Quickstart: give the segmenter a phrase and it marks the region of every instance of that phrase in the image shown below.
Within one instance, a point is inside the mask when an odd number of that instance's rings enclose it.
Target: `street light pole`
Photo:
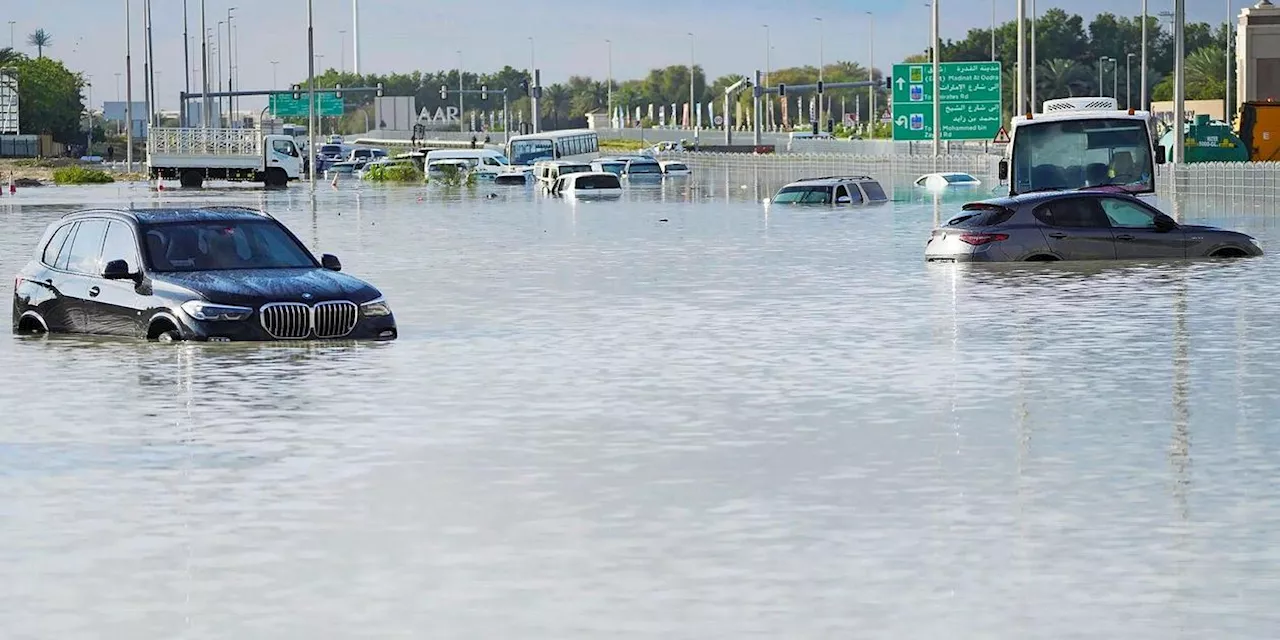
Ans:
[[[183,50],[184,56],[184,88],[186,96],[190,94],[190,80],[191,78],[189,52],[188,13],[187,0],[183,0],[183,30],[184,46]],[[189,125],[187,118],[187,104],[185,98],[180,105],[179,121],[181,126],[185,127]]]
[[[612,99],[612,45],[611,40],[606,39],[607,51],[607,101],[610,123],[613,124],[615,115]],[[619,120],[618,127],[621,128],[621,123]]]
[[[770,28],[768,24],[763,24],[766,36],[765,49],[765,64],[764,85],[769,87],[769,78],[771,71],[771,39]],[[767,113],[770,128],[774,126],[773,107],[773,101],[772,97],[766,97]]]
[[[227,91],[232,93],[234,84],[234,48],[233,35],[233,12],[237,7],[229,7],[227,11],[227,45],[226,49],[227,61]],[[230,127],[236,107],[236,98],[228,96],[228,125]]]
[[[1101,97],[1105,97],[1105,91],[1103,83],[1103,73],[1104,65],[1108,57],[1106,56],[1101,56],[1098,61],[1098,95]]]
[[[1025,0],[1017,0],[1017,49],[1016,64],[1017,68],[1016,79],[1017,84],[1015,113],[1026,108],[1026,68],[1024,55],[1026,50],[1025,25],[1026,20],[1025,11]]]
[[[273,72],[273,76],[272,88],[273,90],[278,88],[278,83],[277,68],[279,61],[274,60],[269,62],[272,66]]]
[[[1029,96],[1032,110],[1035,111],[1037,104],[1037,82],[1038,74],[1036,48],[1037,42],[1037,14],[1035,0],[1030,0],[1031,16],[1031,35],[1030,39],[1029,66],[1030,75],[1029,80]]]
[[[345,73],[345,58],[346,36],[347,30],[339,30],[341,44],[340,49],[340,62],[339,73]]]
[[[202,36],[201,49],[202,96],[201,101],[201,126],[207,129],[212,118],[212,111],[208,97],[210,80],[208,70],[209,57],[208,46],[208,32],[206,22],[205,0],[201,0],[201,8],[200,31]]]
[[[1118,58],[1112,58],[1113,70],[1113,96],[1118,104]]]
[[[991,43],[991,59],[993,62],[997,60],[996,51],[996,0],[992,0]]]
[[[868,135],[868,139],[874,139],[874,128],[876,120],[875,115],[876,111],[875,104],[874,67],[874,14],[868,11],[868,47],[869,62],[868,69],[869,80],[873,83],[868,89],[869,99],[868,122],[869,120]]]
[[[933,51],[932,60],[932,71],[934,80],[933,99],[933,154],[935,158],[941,156],[941,146],[940,69],[939,6],[941,0],[932,0],[932,47]]]
[[[1141,85],[1140,94],[1140,108],[1144,110],[1147,109],[1148,86],[1148,14],[1148,0],[1142,0],[1142,17],[1141,36],[1142,40],[1141,47],[1140,80]]]
[[[315,183],[316,162],[315,131],[316,127],[315,98],[315,65],[314,40],[313,0],[308,0],[307,5],[308,89],[308,165],[309,169],[308,174],[310,190],[314,193]]]
[[[1174,0],[1175,67],[1174,88],[1174,115],[1173,130],[1175,134],[1174,155],[1173,161],[1177,166],[1185,161],[1185,137],[1184,132],[1185,106],[1185,0]]]
[[[824,65],[823,25],[821,16],[814,19],[818,22],[819,57],[818,82],[823,84],[824,72]],[[817,96],[817,122],[818,130],[821,131],[823,120],[823,106],[824,99],[823,92],[819,90]],[[726,114],[726,122],[728,118],[728,114]]]
[[[16,21],[10,20],[8,23],[10,27],[10,49],[13,49],[15,46],[15,38],[14,34]]]
[[[1226,124],[1230,125],[1233,119],[1231,94],[1232,86],[1232,23],[1233,13],[1231,4],[1231,0],[1226,0],[1227,18],[1224,29],[1225,29],[1226,75],[1224,101],[1224,111]]]
[[[126,32],[126,59],[125,63],[126,69],[126,155],[127,171],[132,172],[133,168],[133,120],[131,74],[131,14],[130,7],[132,0],[125,0]]]
[[[1131,84],[1131,66],[1132,58],[1136,55],[1131,52],[1126,54],[1126,109],[1132,108],[1131,101],[1131,95],[1132,91]]]
[[[222,43],[222,29],[223,21],[217,22],[217,38],[215,41],[215,51],[217,74],[216,85],[220,92],[224,87],[223,82],[221,61],[225,52],[225,48]],[[223,126],[224,120],[222,102],[222,98],[218,98],[219,112],[219,127]]]
[[[462,51],[457,49],[458,62],[459,116],[459,122],[460,132],[465,132],[464,105],[463,83],[462,76]]]
[[[692,32],[688,32],[690,40],[690,60],[689,71],[690,75],[689,96],[688,119],[687,125],[694,130],[695,139],[698,137],[698,132],[693,120],[694,112],[693,113],[695,96],[694,83],[695,56],[694,51],[694,36]]]

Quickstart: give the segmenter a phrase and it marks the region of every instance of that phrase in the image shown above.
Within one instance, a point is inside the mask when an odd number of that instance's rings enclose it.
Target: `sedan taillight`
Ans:
[[[971,245],[977,246],[1000,241],[1008,240],[1008,234],[996,233],[964,233],[960,235],[959,239],[964,242]]]

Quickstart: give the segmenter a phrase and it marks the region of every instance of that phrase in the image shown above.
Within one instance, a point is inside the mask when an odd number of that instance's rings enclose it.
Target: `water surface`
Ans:
[[[929,227],[973,194],[935,199],[895,184],[896,203],[862,210],[814,211],[761,205],[779,184],[709,172],[686,181],[635,189],[619,201],[570,203],[508,188],[452,193],[417,188],[317,187],[314,208],[304,186],[273,193],[230,187],[158,194],[130,186],[26,190],[1,201],[0,273],[16,273],[48,223],[77,206],[232,203],[266,207],[314,249],[340,255],[345,269],[382,287],[397,314],[402,338],[391,344],[163,345],[100,338],[0,339],[0,559],[0,629],[5,637],[858,638],[1271,638],[1279,621],[1280,501],[1276,496],[1280,363],[1275,301],[1280,295],[1280,239],[1273,211],[1224,203],[1187,203],[1177,211],[1184,220],[1226,225],[1258,236],[1273,255],[1239,262],[969,268],[921,261]]]

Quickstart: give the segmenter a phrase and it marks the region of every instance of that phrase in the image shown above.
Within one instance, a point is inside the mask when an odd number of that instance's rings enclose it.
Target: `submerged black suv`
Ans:
[[[249,340],[356,339],[391,340],[398,334],[390,307],[376,288],[342,272],[337,257],[326,254],[318,261],[282,223],[262,212],[237,206],[186,209],[89,210],[70,213],[49,227],[36,249],[34,257],[16,277],[12,328],[19,333],[59,332],[134,336],[163,341],[194,340],[217,342]]]

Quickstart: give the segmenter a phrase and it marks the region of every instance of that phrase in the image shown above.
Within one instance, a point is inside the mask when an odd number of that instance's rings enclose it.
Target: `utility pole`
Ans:
[[[991,59],[993,62],[997,60],[996,47],[996,0],[992,0],[991,43]]]
[[[183,18],[184,56],[184,86],[185,94],[189,95],[191,91],[190,86],[191,71],[189,55],[189,42],[188,23],[187,0],[183,0]],[[187,106],[185,98],[180,106],[179,120],[180,126],[185,127],[189,126],[187,115]]]
[[[1142,33],[1140,75],[1141,88],[1140,95],[1140,108],[1146,110],[1148,106],[1148,0],[1142,0],[1142,22],[1141,29]]]
[[[818,81],[820,85],[823,84],[824,70],[824,65],[823,26],[821,17],[814,18],[818,23],[819,64],[818,73]],[[820,88],[817,94],[817,127],[820,132],[823,122],[823,92]],[[729,115],[726,109],[725,118],[727,123]]]
[[[1026,66],[1025,62],[1026,42],[1025,32],[1026,22],[1026,0],[1017,0],[1017,47],[1016,64],[1017,68],[1016,79],[1017,84],[1016,103],[1013,113],[1017,113],[1027,108],[1026,101]]]
[[[689,94],[688,126],[694,129],[694,138],[698,139],[698,131],[693,121],[695,101],[694,74],[695,63],[694,60],[694,37],[692,31],[688,35],[690,39],[690,62],[689,71],[690,75]]]
[[[1232,88],[1232,66],[1233,58],[1232,35],[1232,23],[1233,13],[1231,4],[1231,0],[1226,0],[1227,15],[1227,19],[1225,27],[1226,74],[1224,102],[1225,121],[1229,126],[1233,119],[1231,92]]]
[[[868,128],[868,139],[875,139],[875,133],[874,131],[875,121],[874,115],[876,111],[875,104],[874,65],[874,14],[868,10],[868,24],[869,60],[868,69],[869,79],[873,84],[868,88],[869,96],[869,113],[871,116],[869,120],[870,124]]]
[[[229,93],[233,91],[234,81],[234,45],[232,33],[233,33],[233,12],[237,7],[229,7],[227,11],[227,90]],[[231,126],[235,110],[236,97],[228,96],[228,126]]]
[[[353,73],[359,76],[360,72],[359,18],[358,0],[352,0],[353,26]]]
[[[1030,73],[1028,89],[1032,112],[1037,109],[1037,81],[1038,73],[1036,49],[1037,41],[1037,14],[1035,0],[1030,0],[1031,6],[1031,28],[1029,61],[1029,69]]]
[[[202,112],[201,124],[203,128],[209,128],[212,117],[212,111],[208,97],[210,91],[208,67],[209,58],[208,49],[208,34],[206,22],[205,0],[201,0],[201,10],[200,31],[202,36],[201,49],[202,63],[201,61],[202,84],[201,113]]]
[[[940,73],[939,5],[941,0],[932,0],[932,46],[933,52],[932,61],[933,85],[933,154],[935,158],[941,155],[941,126],[940,91],[941,82]]]
[[[612,45],[611,40],[606,39],[607,49],[607,101],[611,125],[614,120],[614,109],[612,99],[612,84],[613,80],[612,73]],[[617,128],[621,128],[621,123],[619,120]]]
[[[771,72],[771,62],[770,57],[771,51],[771,39],[770,28],[768,24],[763,25],[766,35],[765,48],[765,71],[763,77],[763,86],[768,86],[770,81],[769,77]],[[771,128],[774,122],[773,111],[773,101],[772,97],[766,97],[768,121]]]
[[[462,51],[457,49],[458,63],[459,115],[459,128],[460,132],[465,132],[464,103],[463,85],[462,66]]]
[[[315,85],[315,66],[313,12],[313,0],[307,0],[307,36],[308,58],[308,160],[310,189],[314,194],[316,165],[315,150],[316,108]]]
[[[132,172],[133,168],[133,111],[131,71],[131,14],[130,7],[132,0],[125,0],[126,16],[126,95],[126,155],[127,171]]]
[[[1174,0],[1174,18],[1175,42],[1174,115],[1173,130],[1175,134],[1174,153],[1174,165],[1181,165],[1185,159],[1185,135],[1183,129],[1185,118],[1185,0]]]
[[[151,42],[150,35],[151,28],[150,21],[150,0],[143,0],[144,26],[144,65],[143,69],[144,81],[144,101],[146,105],[148,128],[152,126],[154,109],[151,99],[151,83],[153,79],[151,66],[152,60],[150,46]]]

